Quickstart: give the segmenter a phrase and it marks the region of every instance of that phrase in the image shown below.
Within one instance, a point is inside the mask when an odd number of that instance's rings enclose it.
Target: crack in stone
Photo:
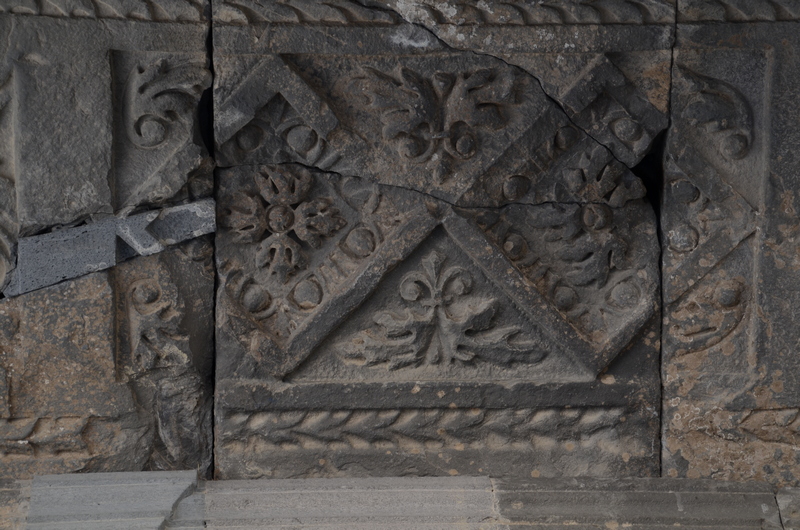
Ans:
[[[412,22],[405,18],[398,12],[389,8],[384,9],[393,13],[406,23],[426,32],[446,49],[455,52],[461,52],[470,53],[479,57],[488,57],[499,61],[507,66],[520,71],[535,80],[544,94],[566,117],[571,124],[582,131],[599,145],[605,148],[609,153],[613,159],[630,169],[630,166],[619,160],[610,147],[599,140],[583,127],[574,122],[560,102],[559,102],[545,90],[544,86],[541,80],[532,73],[517,65],[512,64],[501,58],[486,52],[479,52],[471,49],[457,48],[444,41],[437,33],[434,29],[417,22]],[[654,141],[643,154],[642,158],[648,154],[653,149]],[[675,43],[673,38],[673,43],[670,49],[674,51]],[[675,24],[677,30],[677,21]],[[359,0],[363,5],[363,1]]]

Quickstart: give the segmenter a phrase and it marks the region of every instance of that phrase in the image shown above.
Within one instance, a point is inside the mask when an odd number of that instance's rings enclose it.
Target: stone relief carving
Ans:
[[[569,410],[553,408],[484,410],[478,409],[407,409],[256,412],[252,413],[230,412],[224,421],[223,444],[246,445],[256,440],[266,445],[303,449],[316,446],[340,444],[354,448],[373,446],[386,449],[420,447],[435,443],[436,447],[457,446],[498,449],[511,443],[523,444],[535,450],[537,443],[565,443],[599,431],[613,429],[627,411],[622,407],[583,407]],[[545,438],[537,441],[537,435]]]
[[[424,24],[452,24],[461,26],[480,25],[508,25],[512,26],[558,24],[668,24],[674,22],[675,3],[666,0],[614,0],[599,2],[592,0],[512,0],[495,4],[471,0],[458,0],[445,3],[428,0],[415,0],[411,2],[402,2],[398,0],[384,0],[379,3],[385,4],[396,10],[409,21]]]
[[[324,138],[320,136],[280,94],[276,94],[270,101],[256,112],[253,120],[237,131],[231,139],[220,146],[219,153],[225,160],[239,164],[259,163],[267,161],[274,163],[296,162],[324,170],[335,169],[340,157]]]
[[[585,338],[599,347],[612,342],[618,347],[629,341],[631,328],[638,329],[654,312],[658,272],[650,258],[655,248],[646,242],[649,238],[633,235],[654,234],[643,204],[636,200],[623,208],[611,208],[603,203],[573,204],[547,204],[534,207],[508,206],[499,211],[483,211],[477,220],[496,246],[539,291]]]
[[[181,250],[171,251],[172,257],[151,256],[139,258],[118,267],[115,273],[119,298],[118,303],[121,321],[117,323],[118,347],[117,371],[122,379],[129,382],[144,417],[143,423],[151,425],[147,436],[152,439],[148,445],[152,448],[145,464],[146,469],[199,469],[205,473],[211,460],[211,396],[207,381],[203,377],[197,351],[193,351],[188,327],[209,324],[205,322],[190,323],[187,319],[186,303],[180,295],[178,286],[172,279],[165,260],[172,259],[185,263],[193,260],[197,265],[184,267],[184,271],[209,267],[212,249],[208,243],[202,240],[183,246]]]
[[[759,21],[792,21],[800,19],[800,7],[793,0],[684,0],[678,15],[679,22],[712,21],[740,22]]]
[[[399,23],[400,18],[387,10],[367,7],[356,0],[332,0],[322,3],[312,0],[269,0],[257,2],[250,0],[227,1],[214,5],[215,20],[225,24],[240,25],[274,23],[318,24],[335,24],[340,25],[363,24],[390,25]]]
[[[94,2],[83,0],[56,0],[43,3],[32,0],[7,0],[0,3],[0,13],[7,13],[17,15],[36,15],[52,17],[112,19],[127,19],[137,21],[170,22],[192,22],[201,23],[206,21],[205,11],[207,4],[201,0],[160,0],[156,2],[145,2],[141,0],[105,0],[101,2]]]
[[[118,106],[115,131],[114,187],[116,209],[129,210],[143,204],[157,204],[173,197],[192,179],[211,178],[211,163],[200,138],[197,111],[197,106],[203,91],[211,86],[211,74],[206,65],[206,57],[201,54],[174,54],[114,52],[113,59],[117,75]]]
[[[401,282],[398,295],[407,303],[401,314],[388,311],[376,313],[374,320],[379,329],[368,329],[344,342],[341,347],[344,358],[354,360],[366,366],[386,364],[389,370],[397,370],[409,366],[448,364],[456,361],[464,363],[485,362],[508,365],[515,362],[538,363],[547,353],[546,346],[525,333],[520,326],[503,326],[495,321],[499,301],[485,293],[473,293],[474,277],[469,271],[457,265],[448,266],[446,256],[434,251],[422,259],[423,270],[408,272]]]
[[[748,155],[752,142],[752,112],[748,104],[737,90],[728,84],[679,67],[675,82],[679,91],[675,103],[683,127],[682,133],[689,143],[673,134],[665,166],[667,176],[665,202],[669,207],[664,216],[664,231],[667,243],[664,256],[665,296],[667,302],[673,302],[711,270],[755,230],[755,210],[730,178],[730,166]]]
[[[384,141],[390,143],[405,163],[421,164],[432,173],[436,182],[444,182],[451,172],[452,160],[468,160],[481,148],[476,129],[480,128],[499,133],[508,123],[508,115],[515,103],[515,93],[518,89],[517,72],[506,68],[459,72],[435,72],[429,79],[410,69],[400,67],[395,72],[389,73],[366,67],[363,77],[353,78],[355,93],[364,95],[366,107],[380,114],[381,130]]]

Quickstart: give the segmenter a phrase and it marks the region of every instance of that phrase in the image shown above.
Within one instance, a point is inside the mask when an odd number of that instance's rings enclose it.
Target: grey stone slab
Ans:
[[[415,528],[494,528],[495,515],[489,478],[468,477],[440,478],[409,478],[382,479],[331,479],[228,481],[207,483],[205,492],[206,522],[208,528],[223,528],[235,525],[244,528]]]
[[[782,523],[785,530],[797,530],[800,526],[800,491],[796,488],[782,488],[776,493],[776,498],[780,513]]]
[[[116,221],[112,218],[75,228],[69,228],[46,234],[23,238],[18,242],[17,259],[19,266],[15,269],[10,283],[4,292],[9,297],[32,291],[70,279],[76,278],[112,267],[116,264]]]
[[[536,528],[666,528],[670,527],[695,528],[769,528],[777,530],[782,528],[777,504],[770,487],[763,484],[736,484],[697,480],[655,479],[638,479],[604,480],[577,478],[573,479],[547,479],[531,480],[497,479],[493,481],[502,521],[514,525],[529,524]]]
[[[797,105],[800,70],[794,54],[800,42],[797,22],[777,22],[768,24],[680,24],[673,72],[672,125],[667,141],[662,213],[664,326],[663,368],[664,380],[664,474],[680,477],[712,477],[725,480],[764,480],[776,485],[793,485],[798,481],[798,424],[800,381],[792,352],[800,337],[793,323],[797,305],[798,233],[797,175],[800,110]]]
[[[195,487],[197,482],[196,471],[179,472],[110,473],[38,476],[34,478],[31,487],[31,498],[27,526],[30,530],[69,529],[162,529],[181,498],[189,495]]]
[[[138,255],[147,256],[163,251],[166,247],[214,232],[216,227],[215,216],[215,204],[213,199],[206,199],[185,204],[147,212],[127,217],[110,217],[77,227],[66,228],[50,233],[21,238],[18,243],[17,266],[11,275],[11,280],[3,293],[7,296],[15,296],[61,282],[113,267],[118,263]]]

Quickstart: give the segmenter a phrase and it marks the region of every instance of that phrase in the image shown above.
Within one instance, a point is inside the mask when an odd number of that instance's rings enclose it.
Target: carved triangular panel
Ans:
[[[441,226],[379,284],[374,294],[318,348],[315,354],[289,378],[292,382],[329,381],[532,381],[543,383],[591,381],[594,375],[574,360],[570,354],[535,322],[525,315],[498,285],[493,284],[470,257],[453,240]]]

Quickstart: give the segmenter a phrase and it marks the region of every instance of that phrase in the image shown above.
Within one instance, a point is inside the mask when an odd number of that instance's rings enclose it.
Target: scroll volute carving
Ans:
[[[723,169],[748,155],[753,145],[753,117],[751,109],[745,98],[736,88],[721,80],[711,78],[678,66],[677,71],[680,75],[676,77],[678,107],[680,119],[690,126],[689,134],[695,141],[691,143],[691,148],[699,150],[707,158],[722,165]]]
[[[198,106],[203,92],[211,86],[211,72],[206,68],[204,56],[195,54],[146,53],[114,52],[114,63],[117,70],[118,107],[115,130],[114,187],[117,209],[128,210],[144,203],[160,203],[174,196],[188,181],[191,175],[210,165],[200,136],[198,120]]]

